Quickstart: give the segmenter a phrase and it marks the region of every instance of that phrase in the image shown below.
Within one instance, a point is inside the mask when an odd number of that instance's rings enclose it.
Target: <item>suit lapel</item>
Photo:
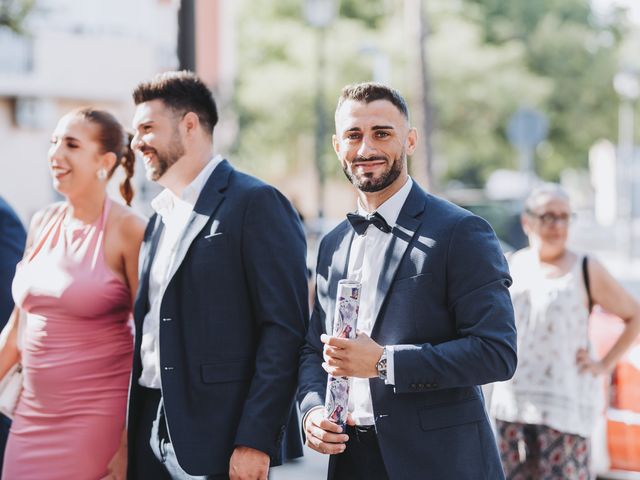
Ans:
[[[219,165],[217,165],[207,181],[188,220],[187,224],[179,242],[169,270],[168,281],[167,285],[170,283],[177,270],[182,263],[190,246],[195,238],[201,231],[207,223],[224,198],[223,192],[226,188],[228,184],[230,175],[234,168],[224,159]]]
[[[339,244],[333,256],[329,272],[328,285],[328,302],[325,320],[325,326],[327,334],[332,334],[333,318],[334,316],[338,282],[342,279],[347,279],[349,257],[351,246],[355,233],[352,227],[346,222],[343,234],[338,240]]]
[[[377,292],[375,296],[375,301],[372,318],[376,319],[372,335],[379,329],[379,318],[380,310],[387,296],[398,268],[407,248],[416,234],[422,222],[420,218],[425,208],[426,195],[415,182],[401,210],[396,223],[391,233],[392,237],[390,244],[384,255],[383,264],[377,286]]]
[[[150,230],[147,239],[141,248],[139,259],[141,266],[139,273],[139,282],[134,311],[141,313],[135,317],[143,317],[147,310],[148,302],[148,292],[150,269],[153,259],[154,259],[164,226],[160,216],[156,214],[151,218],[149,226]]]

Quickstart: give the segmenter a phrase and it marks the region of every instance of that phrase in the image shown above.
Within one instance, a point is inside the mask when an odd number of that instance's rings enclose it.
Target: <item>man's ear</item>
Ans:
[[[411,127],[409,131],[407,137],[405,150],[407,155],[412,155],[415,150],[417,145],[418,137],[416,128]]]
[[[197,131],[200,127],[200,121],[198,115],[193,112],[187,112],[184,116],[181,121],[187,135],[190,135]]]

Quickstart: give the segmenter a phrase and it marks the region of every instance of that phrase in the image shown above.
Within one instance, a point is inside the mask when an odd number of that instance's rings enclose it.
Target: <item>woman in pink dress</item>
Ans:
[[[106,194],[106,184],[120,165],[126,174],[120,190],[128,205],[133,195],[130,183],[135,159],[122,126],[108,112],[87,108],[70,112],[60,120],[53,135],[48,158],[55,189],[65,197],[65,201],[50,206],[35,215],[31,225],[24,258],[17,268],[13,286],[16,308],[0,342],[0,376],[19,360],[23,367],[23,389],[16,408],[7,446],[2,477],[6,480],[59,480],[123,479],[126,471],[125,415],[132,354],[132,335],[128,320],[137,285],[137,260],[145,223],[128,208],[111,201]],[[19,323],[19,309],[26,314]],[[17,347],[18,330],[20,334],[20,351]]]

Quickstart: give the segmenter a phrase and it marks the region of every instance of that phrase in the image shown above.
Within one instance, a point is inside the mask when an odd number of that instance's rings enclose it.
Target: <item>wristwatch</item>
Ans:
[[[387,350],[385,346],[379,360],[376,364],[377,373],[379,378],[385,382],[387,378]]]

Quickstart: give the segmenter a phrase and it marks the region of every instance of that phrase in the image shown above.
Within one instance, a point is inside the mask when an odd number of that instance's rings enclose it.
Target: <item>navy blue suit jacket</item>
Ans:
[[[495,441],[486,412],[480,385],[510,378],[516,367],[516,336],[513,311],[508,289],[511,283],[507,265],[494,232],[484,220],[444,200],[426,193],[415,183],[392,231],[393,238],[388,250],[379,254],[384,263],[375,302],[376,320],[371,336],[380,345],[395,345],[395,385],[386,385],[378,378],[369,379],[376,427],[383,460],[391,479],[478,480],[495,480],[504,478]],[[337,282],[346,277],[349,252],[354,233],[349,223],[344,221],[322,240],[318,257],[316,301],[301,359],[299,397],[302,413],[324,402],[327,375],[322,368],[320,334],[332,331]],[[330,478],[336,459],[332,456],[329,466]]]
[[[4,327],[13,309],[14,304],[11,292],[11,287],[15,271],[16,265],[22,258],[26,240],[26,232],[20,220],[12,209],[3,198],[0,197],[0,329]]]
[[[271,456],[273,465],[279,464],[281,443],[296,391],[299,350],[304,341],[308,312],[306,269],[306,244],[299,218],[289,202],[274,188],[233,169],[226,160],[215,168],[198,199],[176,254],[175,267],[161,303],[159,333],[162,392],[170,437],[181,467],[191,475],[227,473],[234,445],[243,445],[263,451]],[[136,332],[141,333],[143,319],[148,310],[149,269],[162,228],[162,222],[157,215],[150,220],[141,251],[141,279],[134,310]],[[136,334],[128,417],[130,446],[139,416],[139,379],[142,369],[140,355],[141,335]]]

